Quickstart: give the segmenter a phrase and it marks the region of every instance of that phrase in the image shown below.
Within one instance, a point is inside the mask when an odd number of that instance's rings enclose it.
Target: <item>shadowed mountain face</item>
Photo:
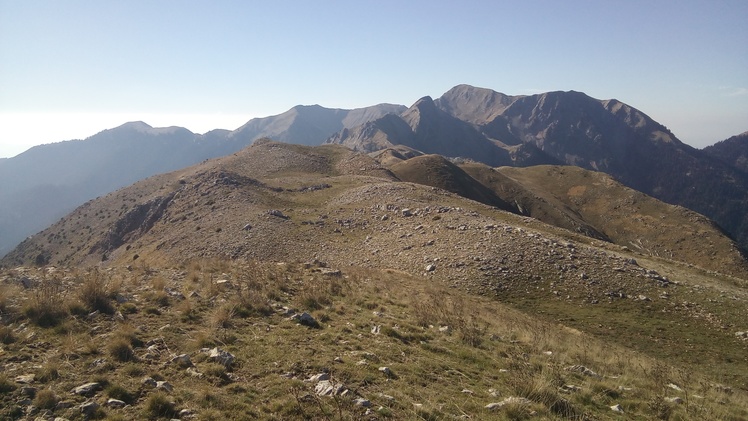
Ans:
[[[748,173],[748,131],[702,149],[704,152],[717,159],[745,173]]]
[[[485,89],[460,84],[433,102],[428,98],[421,99],[403,114],[369,122],[364,126],[339,133],[327,141],[369,152],[397,145],[405,145],[423,152],[467,158],[493,166],[507,165],[522,166],[545,164],[564,164],[607,173],[623,184],[669,203],[685,206],[713,219],[746,249],[748,242],[748,175],[740,169],[741,155],[737,152],[735,160],[717,159],[719,147],[709,151],[700,151],[682,143],[666,128],[643,113],[617,100],[598,100],[578,92],[553,92],[528,96],[509,96]],[[737,140],[729,144],[746,144]]]

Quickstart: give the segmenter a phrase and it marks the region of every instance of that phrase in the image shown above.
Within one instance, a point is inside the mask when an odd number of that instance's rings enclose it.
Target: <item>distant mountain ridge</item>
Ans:
[[[280,115],[251,120],[237,130],[213,130],[201,135],[180,127],[155,128],[143,122],[129,122],[115,128],[102,131],[84,140],[73,140],[34,147],[16,157],[0,160],[0,256],[4,255],[25,238],[45,228],[84,202],[156,174],[168,172],[190,166],[205,160],[231,154],[244,148],[259,138],[271,136],[290,143],[319,143],[344,127],[361,124],[371,118],[378,118],[389,112],[401,112],[405,106],[384,104],[354,110],[330,109],[319,106],[298,106]]]
[[[738,135],[734,136],[703,149],[704,152],[728,165],[748,174],[748,131]]]
[[[252,141],[262,138],[271,138],[275,140],[290,143],[308,145],[319,145],[333,134],[341,130],[358,126],[368,121],[377,119],[391,113],[401,113],[407,108],[401,105],[385,104],[380,104],[374,106],[350,110],[325,108],[318,105],[304,106],[297,106],[282,114],[275,116],[253,119],[231,133],[228,137],[246,139]]]
[[[714,220],[746,249],[748,240],[748,174],[740,170],[737,163],[716,159],[707,151],[700,151],[682,143],[667,128],[640,111],[617,100],[598,100],[579,92],[553,92],[524,96],[510,96],[486,89],[459,84],[437,99],[423,98],[399,116],[390,115],[353,129],[343,131],[330,138],[327,142],[342,144],[356,150],[368,152],[403,145],[423,152],[470,159],[493,166],[526,166],[542,164],[564,164],[607,173],[625,185],[669,203],[683,206],[705,215]]]
[[[472,160],[493,166],[572,165],[607,173],[623,184],[666,202],[690,208],[714,220],[746,249],[748,245],[748,175],[744,167],[745,153],[736,151],[747,143],[745,133],[701,151],[683,144],[668,129],[640,111],[617,100],[598,100],[579,92],[551,92],[535,95],[510,96],[488,89],[459,84],[438,98],[423,97],[410,107],[388,104],[349,110],[324,108],[318,105],[297,106],[279,115],[251,120],[236,130],[214,130],[201,135],[180,127],[154,128],[142,122],[132,122],[97,134],[86,139],[39,146],[13,158],[0,160],[0,256],[4,254],[26,237],[39,231],[84,202],[152,175],[182,168],[209,159],[232,154],[263,137],[289,143],[316,145],[325,142],[342,144],[360,152],[373,152],[391,148]]]

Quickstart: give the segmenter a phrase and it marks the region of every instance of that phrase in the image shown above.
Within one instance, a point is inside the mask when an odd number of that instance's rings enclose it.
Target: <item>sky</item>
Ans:
[[[34,145],[87,137],[130,121],[143,121],[155,127],[177,125],[201,134],[214,128],[235,129],[252,118],[279,114],[296,105],[318,104],[332,108],[356,108],[384,102],[411,105],[426,94],[435,98],[462,82],[514,96],[561,90],[577,90],[599,99],[615,98],[637,108],[669,128],[681,141],[700,148],[748,130],[748,0],[592,0],[462,1],[416,0],[229,1],[163,0],[0,0],[0,157],[12,157]]]

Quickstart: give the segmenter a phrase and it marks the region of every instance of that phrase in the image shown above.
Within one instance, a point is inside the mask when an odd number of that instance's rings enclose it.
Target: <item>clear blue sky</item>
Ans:
[[[199,133],[214,128],[234,129],[251,118],[278,114],[297,104],[319,104],[327,107],[352,108],[386,102],[410,105],[425,94],[436,98],[456,84],[465,83],[514,95],[559,90],[577,90],[599,99],[615,98],[634,106],[670,128],[683,141],[700,148],[748,129],[748,0],[514,1],[339,1],[43,0],[0,0],[0,157],[16,155],[33,144],[83,138],[131,120],[142,120],[154,126],[181,125]]]

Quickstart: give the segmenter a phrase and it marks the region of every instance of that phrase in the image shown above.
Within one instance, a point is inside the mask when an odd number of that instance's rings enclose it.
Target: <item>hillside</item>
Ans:
[[[637,251],[641,253],[691,263],[713,270],[743,276],[748,272],[748,264],[736,244],[728,238],[714,222],[697,213],[682,207],[669,205],[620,184],[606,174],[588,171],[573,167],[538,166],[526,168],[501,167],[497,171],[519,183],[541,201],[554,204],[555,209],[569,209],[611,242]],[[523,207],[528,215],[544,220],[542,216],[535,216],[534,204],[530,203]]]
[[[681,143],[668,129],[640,111],[615,99],[599,100],[578,92],[553,92],[524,96],[509,96],[487,89],[458,85],[437,99],[423,98],[399,116],[390,115],[353,129],[341,131],[326,142],[346,145],[354,150],[371,152],[402,144],[428,154],[467,158],[492,166],[571,165],[606,173],[627,186],[669,203],[686,207],[713,219],[746,250],[748,244],[748,175],[730,163]]]
[[[704,152],[713,157],[745,173],[748,173],[748,132],[745,132],[707,147],[703,149]]]
[[[666,416],[697,419],[739,419],[745,415],[748,387],[745,330],[748,302],[746,279],[700,269],[633,248],[614,245],[473,201],[438,187],[399,181],[406,163],[451,170],[432,173],[469,187],[472,176],[438,156],[413,157],[387,169],[371,158],[334,145],[308,147],[263,141],[234,154],[164,175],[155,176],[89,202],[38,235],[27,240],[2,260],[2,363],[8,375],[0,380],[3,416],[46,408],[53,415],[80,413],[85,402],[96,402],[95,414],[124,417],[279,418],[437,418],[467,415],[482,419],[575,416],[590,419],[619,419],[619,409],[638,420]],[[337,384],[350,391],[344,395],[324,396],[320,388]],[[512,173],[516,185],[529,184],[547,175],[524,177]],[[98,383],[90,392],[70,393],[71,388],[90,382]],[[313,318],[308,327],[298,325],[303,311]],[[33,389],[35,410],[22,398]],[[577,184],[590,174],[579,170]]]
[[[153,175],[172,171],[190,166],[205,160],[230,154],[243,148],[259,138],[269,136],[285,142],[300,144],[317,144],[341,129],[358,125],[392,112],[401,112],[406,107],[386,104],[350,110],[324,108],[320,106],[298,106],[280,115],[251,120],[237,130],[215,130],[199,135],[181,127],[154,128],[143,122],[130,122],[116,128],[100,132],[84,140],[74,140],[35,147],[13,158],[0,160],[0,257],[8,252],[25,238],[45,228],[84,202]]]

